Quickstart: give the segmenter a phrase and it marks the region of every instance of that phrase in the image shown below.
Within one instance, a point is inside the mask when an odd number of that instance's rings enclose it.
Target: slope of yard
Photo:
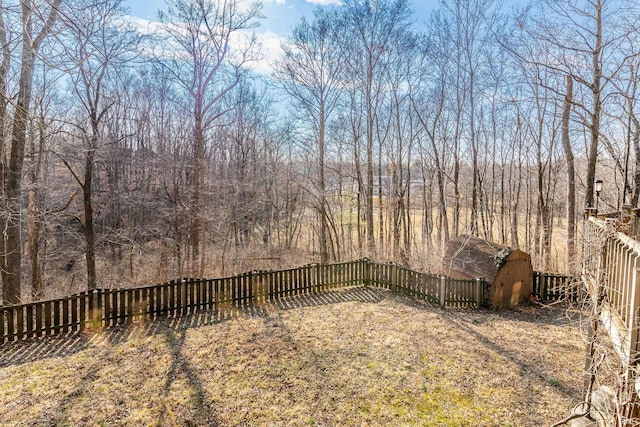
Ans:
[[[382,290],[354,288],[319,295],[301,297],[246,312],[207,314],[94,333],[0,345],[0,425],[221,425],[316,425],[545,426],[567,415],[580,396],[583,347],[578,330],[563,310],[529,307],[503,312],[447,310],[422,305]]]

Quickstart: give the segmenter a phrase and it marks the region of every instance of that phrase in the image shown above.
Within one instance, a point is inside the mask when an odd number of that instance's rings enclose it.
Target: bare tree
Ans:
[[[321,262],[329,261],[331,241],[329,229],[331,221],[327,201],[326,163],[327,125],[337,106],[346,77],[343,72],[344,54],[339,47],[337,39],[338,35],[334,26],[336,21],[336,13],[318,8],[314,13],[314,20],[309,23],[303,18],[294,29],[292,39],[283,46],[284,54],[283,60],[278,64],[277,73],[281,86],[292,97],[293,114],[308,131],[303,128],[302,133],[311,145],[312,156],[316,158],[317,177],[312,181],[315,188],[311,193],[314,200],[314,208],[317,212],[319,225],[319,245]]]
[[[79,0],[70,4],[69,11],[61,15],[65,27],[63,44],[65,64],[74,64],[67,69],[72,83],[72,91],[79,104],[78,114],[71,121],[79,132],[79,138],[82,143],[84,155],[83,171],[79,174],[68,161],[63,160],[81,188],[83,197],[83,222],[87,276],[87,288],[91,290],[96,288],[96,266],[93,194],[96,156],[101,145],[107,144],[103,130],[104,122],[113,106],[119,101],[117,90],[121,73],[125,64],[134,59],[140,39],[138,33],[130,28],[126,28],[121,22],[124,12],[121,1],[103,1],[98,4],[92,1]]]
[[[60,113],[61,109],[55,107],[61,103],[54,90],[55,84],[60,81],[61,73],[54,73],[52,69],[41,63],[39,75],[35,80],[35,89],[33,99],[33,117],[30,121],[28,144],[28,185],[27,208],[27,246],[31,270],[31,286],[34,298],[38,299],[44,297],[44,275],[46,263],[47,244],[46,237],[47,218],[60,212],[45,203],[48,192],[55,189],[47,185],[46,179],[49,166],[49,157],[48,152],[51,148],[53,134],[59,131],[60,126],[53,118],[56,112]]]
[[[429,149],[425,149],[425,153],[432,159],[434,165],[438,191],[438,216],[437,237],[441,249],[449,239],[449,218],[446,199],[447,191],[447,148],[443,146],[448,137],[440,131],[443,127],[446,104],[450,65],[448,37],[441,37],[441,30],[446,29],[447,25],[442,20],[442,14],[434,14],[429,29],[429,43],[425,42],[419,56],[418,71],[413,75],[420,80],[412,83],[413,88],[410,93],[412,105],[417,114],[417,118],[429,143]],[[427,85],[427,80],[434,82],[431,86]],[[432,92],[420,94],[419,90]]]
[[[21,298],[21,276],[22,248],[21,226],[22,212],[21,200],[22,190],[22,176],[26,142],[26,135],[31,97],[34,68],[37,53],[45,39],[50,33],[57,18],[58,8],[63,0],[54,0],[49,4],[35,4],[30,0],[22,0],[18,6],[14,5],[7,7],[0,2],[0,43],[2,47],[2,62],[0,70],[0,142],[1,146],[0,155],[1,204],[0,227],[3,231],[2,257],[0,255],[0,271],[3,287],[3,301],[7,303],[18,303]],[[8,83],[11,70],[11,63],[19,55],[20,67],[17,96],[9,94]],[[15,35],[9,26],[14,22],[13,17],[6,18],[5,15],[14,13],[16,6],[20,9],[19,29]],[[11,144],[6,146],[5,126],[11,121]],[[11,39],[14,35],[21,38],[20,49],[15,51]],[[15,102],[9,109],[9,101],[15,98]],[[8,117],[13,110],[13,118]]]
[[[573,93],[573,81],[570,75],[566,75],[566,93],[563,107],[562,118],[562,141],[567,167],[567,270],[570,274],[575,272],[576,264],[576,209],[575,164],[573,150],[571,145],[569,132],[570,126],[570,118]]]
[[[191,271],[195,274],[204,275],[206,248],[206,223],[204,189],[205,180],[204,165],[206,142],[206,133],[218,117],[225,112],[220,107],[220,101],[240,80],[247,71],[246,66],[257,58],[256,40],[252,35],[243,42],[241,38],[244,30],[255,28],[261,15],[261,5],[255,2],[247,6],[236,0],[168,0],[168,11],[160,14],[167,37],[164,50],[160,54],[159,62],[171,73],[176,84],[183,89],[189,102],[183,106],[192,112],[193,122],[192,154],[193,158],[193,175],[191,179],[191,222],[189,231],[191,248]]]
[[[361,185],[360,191],[364,193],[367,248],[370,254],[375,253],[376,247],[374,220],[374,173],[375,167],[374,148],[376,140],[376,122],[376,111],[384,91],[381,77],[384,70],[386,57],[391,44],[403,37],[398,37],[410,24],[410,12],[408,0],[395,0],[391,2],[379,0],[347,0],[342,13],[343,48],[347,54],[348,69],[354,80],[357,108],[362,108],[364,116],[363,136],[365,140],[365,178],[359,181]]]
[[[626,48],[626,42],[632,33],[637,33],[638,29],[622,20],[623,16],[634,16],[630,3],[617,0],[603,0],[575,1],[540,1],[539,8],[524,13],[519,17],[521,37],[519,45],[523,48],[517,51],[518,57],[530,66],[543,67],[562,77],[569,75],[574,83],[579,86],[573,90],[572,104],[578,120],[588,131],[588,138],[586,142],[587,164],[585,187],[585,201],[587,206],[593,206],[594,202],[593,190],[599,146],[602,136],[601,122],[606,106],[607,94],[620,71],[631,58]],[[565,91],[557,87],[548,87],[560,97],[565,97]]]

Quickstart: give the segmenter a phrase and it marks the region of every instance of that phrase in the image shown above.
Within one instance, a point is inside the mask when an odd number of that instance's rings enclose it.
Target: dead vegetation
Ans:
[[[245,312],[211,313],[94,333],[0,345],[0,418],[2,425],[345,425],[532,426],[548,425],[565,416],[579,399],[584,348],[578,330],[564,310],[530,306],[502,312],[447,310],[426,306],[378,289],[355,288],[301,297]]]

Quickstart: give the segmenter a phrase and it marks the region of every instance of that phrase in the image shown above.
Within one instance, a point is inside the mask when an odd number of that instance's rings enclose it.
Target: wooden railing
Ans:
[[[80,331],[89,328],[97,329],[165,317],[176,317],[209,310],[218,311],[228,307],[245,307],[294,296],[351,286],[371,286],[390,290],[424,302],[445,307],[462,307],[477,308],[484,304],[487,285],[482,279],[460,280],[412,270],[394,263],[377,263],[366,259],[330,264],[313,264],[291,269],[272,271],[254,271],[230,277],[211,279],[186,278],[151,286],[116,289],[99,289],[52,300],[0,307],[0,343],[28,338]],[[537,274],[540,289],[544,290],[547,299],[564,295],[560,290],[562,281],[561,276]]]
[[[616,230],[615,223],[590,216],[585,223],[584,238],[582,278],[591,299],[595,304],[601,320],[611,339],[612,343],[622,362],[627,366],[636,362],[639,350],[638,317],[640,306],[640,257],[640,243],[626,235]]]

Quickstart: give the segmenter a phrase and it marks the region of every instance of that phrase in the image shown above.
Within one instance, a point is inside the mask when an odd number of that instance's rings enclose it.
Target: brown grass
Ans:
[[[355,288],[302,297],[245,312],[205,314],[94,333],[0,345],[0,425],[270,425],[318,425],[545,426],[567,415],[580,396],[583,347],[578,331],[563,310],[530,306],[503,312],[446,310],[423,305],[385,291],[362,288]]]

